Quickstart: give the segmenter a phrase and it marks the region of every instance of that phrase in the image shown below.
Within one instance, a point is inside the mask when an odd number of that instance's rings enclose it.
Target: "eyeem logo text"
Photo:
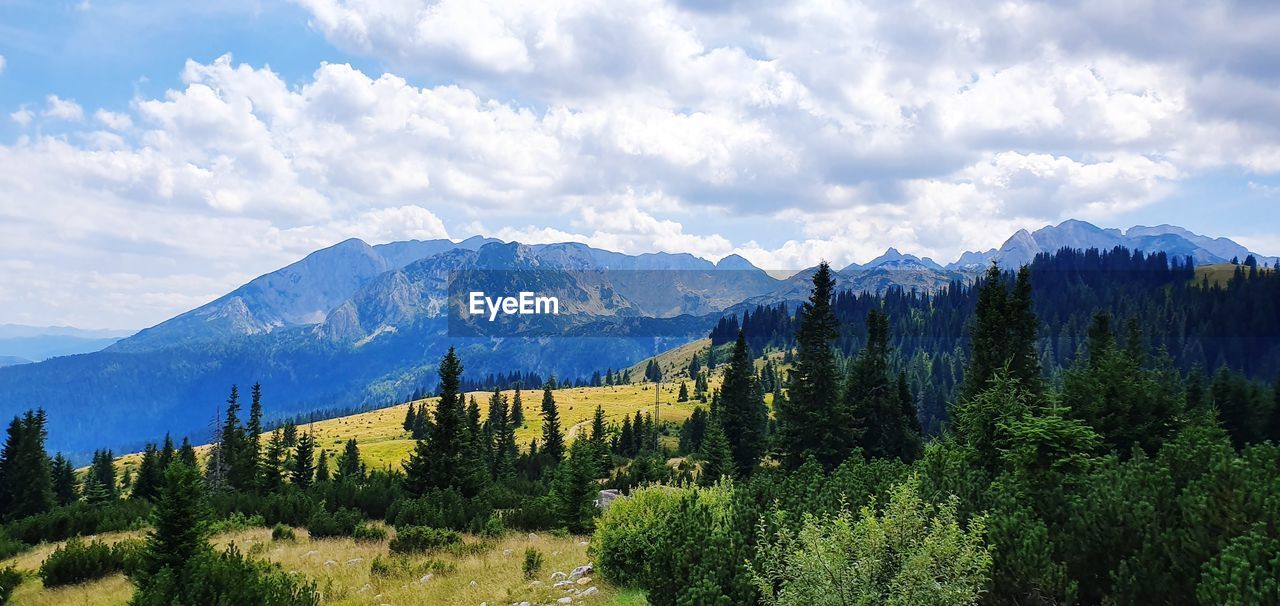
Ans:
[[[483,291],[469,291],[469,312],[471,316],[483,316],[487,313],[489,322],[494,321],[499,313],[506,315],[542,315],[547,314],[558,315],[559,311],[558,298],[553,296],[537,296],[534,292],[523,291],[514,296],[487,297]]]

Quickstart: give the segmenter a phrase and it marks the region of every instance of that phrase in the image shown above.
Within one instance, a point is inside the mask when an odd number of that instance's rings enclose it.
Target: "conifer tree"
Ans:
[[[739,330],[733,352],[725,372],[720,394],[719,422],[732,452],[737,475],[743,476],[748,475],[757,467],[765,449],[765,436],[768,414],[759,385],[755,379],[753,362],[750,356],[743,332]]]
[[[250,489],[254,470],[246,462],[247,446],[246,432],[239,419],[240,405],[237,385],[232,385],[227,404],[220,440],[217,446],[217,456],[212,459],[221,466],[221,473],[212,473],[210,477],[224,477],[228,487],[234,490],[241,491]]]
[[[65,506],[75,502],[79,499],[79,492],[74,470],[70,461],[59,452],[54,457],[51,470],[53,489],[56,504]]]
[[[677,400],[679,402],[685,402],[689,400],[689,394],[686,382],[682,382],[680,383]]]
[[[89,490],[89,484],[86,483],[85,499],[89,502],[100,502],[113,500],[118,497],[118,490],[116,472],[113,454],[111,450],[100,450],[95,453],[88,472],[88,477],[92,479],[92,485],[93,491]]]
[[[163,469],[160,463],[160,454],[155,445],[150,443],[146,445],[138,470],[138,473],[130,497],[136,499],[152,500],[159,494],[163,484]]]
[[[524,416],[521,389],[517,387],[511,405],[510,418],[513,428],[517,429],[524,426]]]
[[[829,265],[822,261],[812,279],[813,286],[809,299],[799,310],[799,326],[796,333],[797,351],[788,400],[776,408],[779,430],[779,446],[782,452],[784,467],[794,470],[811,455],[828,468],[833,468],[843,460],[841,455],[847,451],[842,445],[852,422],[841,414],[834,356],[832,348],[837,333],[838,324],[830,305],[835,283]]]
[[[1007,288],[1004,277],[998,265],[993,264],[986,273],[979,288],[971,332],[971,355],[960,392],[960,399],[972,396],[983,389],[996,372],[1008,367],[1010,377],[1021,382],[1034,393],[1039,393],[1043,387],[1037,344],[1038,321],[1033,310],[1029,267],[1023,266],[1019,271],[1011,294]]]
[[[330,481],[331,477],[326,450],[321,449],[316,465],[315,478],[315,483],[325,483]]]
[[[314,439],[308,431],[299,436],[293,459],[290,477],[293,484],[300,489],[305,490],[312,485],[315,473],[314,454]]]
[[[193,468],[184,464],[171,466],[165,473],[163,487],[157,500],[154,514],[155,522],[153,529],[148,535],[138,580],[139,588],[145,589],[149,581],[167,569],[175,578],[193,557],[207,549],[205,521],[208,515],[199,473]]]
[[[412,454],[405,465],[406,487],[412,494],[421,495],[430,488],[462,488],[466,469],[463,459],[467,453],[468,438],[466,434],[467,416],[463,396],[459,391],[462,365],[452,346],[439,364],[440,393],[427,439],[419,439]]]
[[[604,411],[601,405],[597,404],[592,420],[590,440],[597,453],[598,469],[601,473],[605,473],[612,468],[612,458],[608,442],[608,429]]]
[[[628,457],[634,456],[633,446],[635,443],[634,429],[631,420],[629,416],[624,416],[623,422],[620,430],[619,441],[619,454]]]
[[[404,430],[410,432],[414,429],[416,422],[415,404],[411,401],[408,405],[405,417],[402,424]]]
[[[337,467],[338,478],[342,480],[353,481],[359,481],[363,479],[363,469],[360,459],[360,455],[357,442],[354,438],[349,438],[346,443],[343,452],[338,456]]]
[[[244,467],[240,473],[243,477],[242,481],[245,490],[252,490],[256,481],[256,475],[261,453],[262,414],[263,416],[261,384],[255,382],[251,389],[251,403],[248,423],[245,428],[245,437],[244,452],[240,458],[239,463]]]
[[[542,416],[542,456],[554,465],[559,463],[564,459],[565,446],[557,407],[552,390],[554,386],[554,377],[545,384],[541,406]]]
[[[599,473],[597,466],[598,459],[595,450],[589,440],[575,440],[569,450],[569,456],[554,472],[551,495],[555,510],[560,522],[571,532],[580,534],[589,533],[592,529],[594,516],[597,509],[594,504],[598,494],[596,479]]]
[[[3,449],[0,453],[0,518],[11,519],[37,514],[51,509],[54,503],[54,496],[52,476],[52,463],[44,447],[46,436],[46,417],[43,410],[35,411],[27,410],[22,417],[15,416],[11,422]]]
[[[170,434],[166,433],[159,458],[160,468],[160,479],[163,480],[163,472],[169,465],[173,463],[177,456],[177,452]]]
[[[848,455],[854,445],[861,447],[864,455],[871,458],[898,458],[909,462],[915,458],[921,443],[920,431],[914,408],[904,375],[900,375],[900,385],[891,380],[888,367],[889,347],[889,324],[887,315],[877,309],[871,309],[866,319],[868,338],[865,346],[852,365],[846,385],[844,403],[854,427],[846,435],[852,438],[844,455]]]
[[[708,423],[701,453],[704,461],[698,480],[701,485],[710,485],[725,477],[731,476],[736,468],[729,442],[718,418],[712,416]]]
[[[680,452],[686,454],[696,453],[701,450],[707,427],[707,417],[706,410],[698,405],[692,412],[690,416],[681,427],[679,447]]]
[[[497,480],[508,477],[513,474],[517,455],[514,433],[515,428],[509,416],[507,397],[495,388],[494,394],[491,396],[487,424],[490,429],[492,444],[492,460],[490,472],[492,479]]]
[[[259,464],[258,477],[258,489],[265,494],[275,492],[283,485],[284,469],[286,454],[286,449],[282,430],[278,428],[272,432],[264,450],[263,456]]]
[[[197,457],[194,448],[187,437],[184,436],[183,440],[178,452],[177,460],[183,464],[188,466],[194,469],[198,469]]]

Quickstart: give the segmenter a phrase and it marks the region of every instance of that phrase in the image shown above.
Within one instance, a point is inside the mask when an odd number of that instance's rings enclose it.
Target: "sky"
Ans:
[[[481,235],[525,242],[578,241],[621,252],[688,252],[713,260],[735,253],[770,269],[867,261],[891,246],[946,263],[965,251],[995,248],[1016,231],[1076,218],[1110,228],[1171,223],[1208,235],[1230,237],[1264,255],[1280,254],[1280,15],[1270,1],[1105,0],[1084,2],[657,0],[319,0],[170,3],[94,0],[0,0],[0,323],[140,329],[212,300],[251,279],[349,237],[379,242]]]

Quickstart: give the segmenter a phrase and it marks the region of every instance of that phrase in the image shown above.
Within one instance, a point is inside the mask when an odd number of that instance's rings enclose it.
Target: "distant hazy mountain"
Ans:
[[[687,254],[660,253],[627,255],[575,243],[524,245],[477,237],[457,243],[446,240],[400,242],[373,246],[354,238],[313,253],[295,263],[255,279],[209,303],[111,344],[119,335],[68,334],[30,333],[27,327],[0,326],[0,340],[77,338],[79,350],[0,350],[0,355],[40,360],[52,355],[82,353],[0,368],[0,420],[37,404],[50,412],[50,446],[69,451],[137,444],[164,433],[203,435],[231,385],[261,381],[266,388],[268,415],[277,416],[389,401],[435,383],[435,364],[450,344],[460,348],[468,376],[520,370],[571,379],[607,368],[625,367],[704,334],[723,311],[761,303],[798,302],[808,298],[812,267],[780,281],[735,255],[715,263]],[[1192,256],[1198,263],[1218,262],[1249,253],[1231,240],[1204,237],[1172,226],[1102,229],[1078,220],[1016,234],[997,250],[968,253],[948,266],[891,248],[867,264],[854,264],[837,271],[837,288],[877,293],[894,287],[927,291],[972,278],[994,259],[1010,268],[1057,249],[1120,246]],[[522,270],[533,287],[573,293],[564,303],[568,310],[592,312],[586,324],[557,323],[570,337],[500,338],[449,336],[446,309],[450,276],[478,270]],[[627,329],[660,325],[668,330],[662,338],[620,337]],[[563,275],[539,276],[546,269],[571,270]]]
[[[0,356],[0,367],[31,363],[33,361],[24,358],[13,356]]]
[[[125,330],[82,329],[64,326],[42,327],[11,324],[0,324],[0,358],[9,358],[9,362],[0,361],[1,366],[44,360],[52,357],[94,352],[101,350],[134,332]]]
[[[1019,230],[999,248],[984,252],[966,252],[955,262],[949,265],[949,269],[969,270],[985,268],[993,259],[1006,267],[1016,267],[1029,262],[1039,253],[1051,253],[1065,247],[1084,249],[1092,248],[1109,249],[1118,246],[1149,252],[1164,252],[1172,256],[1191,257],[1197,265],[1227,262],[1236,257],[1242,260],[1252,253],[1262,262],[1274,263],[1276,258],[1253,253],[1243,246],[1227,238],[1212,238],[1195,234],[1183,228],[1166,225],[1154,227],[1136,226],[1126,230],[1100,228],[1089,223],[1076,220],[1068,220],[1056,226],[1047,226],[1033,232]]]

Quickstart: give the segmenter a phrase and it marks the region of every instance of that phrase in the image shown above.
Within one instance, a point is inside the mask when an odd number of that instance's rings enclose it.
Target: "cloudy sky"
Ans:
[[[652,0],[316,0],[189,3],[0,0],[0,322],[138,329],[203,303],[252,278],[350,236],[376,242],[481,235],[531,242],[574,240],[624,252],[681,251],[716,259],[735,252],[768,269],[869,260],[890,245],[947,262],[964,251],[996,247],[1014,231],[1078,217],[1110,228],[1171,222],[1208,235],[1232,237],[1264,254],[1280,254],[1280,10],[1269,1],[1100,0],[1080,3],[932,1],[907,2]]]

